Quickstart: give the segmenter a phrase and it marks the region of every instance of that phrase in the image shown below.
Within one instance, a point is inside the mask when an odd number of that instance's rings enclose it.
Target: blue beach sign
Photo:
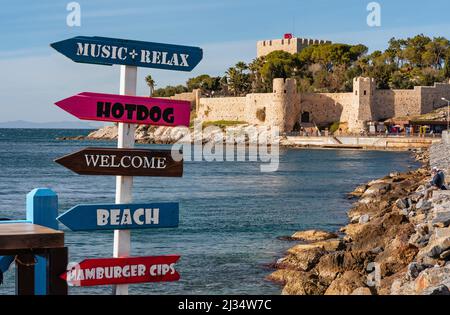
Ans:
[[[152,203],[148,204],[100,204],[78,205],[70,209],[56,219],[73,231],[111,230],[159,228],[165,228],[178,227],[179,221],[179,203]]]
[[[203,52],[201,48],[196,47],[128,40],[93,36],[95,37],[79,36],[50,44],[51,47],[75,62],[105,65],[113,65],[113,64],[181,71],[191,71],[202,60]]]

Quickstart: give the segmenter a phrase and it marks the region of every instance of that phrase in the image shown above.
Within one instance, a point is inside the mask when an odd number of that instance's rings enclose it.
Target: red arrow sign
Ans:
[[[87,259],[76,265],[60,276],[64,280],[71,286],[85,286],[108,285],[153,282],[165,282],[176,281],[180,279],[180,275],[175,269],[175,264],[181,256],[175,255],[168,255],[166,256],[144,257],[105,258],[99,259]]]
[[[165,99],[107,94],[84,92],[55,103],[59,107],[80,119],[85,120],[119,122],[141,124],[167,126],[184,126],[189,127],[190,115],[190,102]]]

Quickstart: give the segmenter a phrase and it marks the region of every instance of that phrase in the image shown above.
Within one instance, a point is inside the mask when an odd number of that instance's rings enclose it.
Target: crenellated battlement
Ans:
[[[271,52],[279,50],[285,51],[293,54],[299,52],[303,49],[309,46],[313,45],[326,44],[330,44],[332,41],[320,40],[318,39],[300,38],[293,37],[293,38],[282,39],[264,40],[257,42],[257,57],[265,56]]]

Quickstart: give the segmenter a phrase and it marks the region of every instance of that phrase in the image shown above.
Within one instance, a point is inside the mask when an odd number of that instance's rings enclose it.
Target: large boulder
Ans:
[[[359,296],[366,295],[372,295],[372,291],[367,287],[360,287],[356,289],[350,294],[353,295],[361,295]]]
[[[277,262],[276,267],[281,269],[285,268],[288,269],[292,269],[304,271],[308,271],[315,266],[318,262],[321,256],[325,255],[325,250],[319,247],[295,252],[292,252],[288,255]]]
[[[342,276],[334,280],[330,285],[325,292],[325,295],[349,295],[353,293],[357,289],[365,285],[364,281],[364,277],[360,274],[354,271],[346,271]]]
[[[331,253],[322,256],[317,264],[315,269],[322,279],[328,282],[331,282],[337,278],[341,274],[347,271],[351,271],[351,270],[363,273],[368,263],[373,261],[375,255],[369,252],[355,251],[339,251]]]
[[[309,230],[305,231],[301,231],[294,233],[291,237],[296,240],[301,240],[310,242],[321,241],[336,238],[338,237],[335,233],[317,230]]]
[[[399,236],[387,244],[384,251],[376,257],[375,261],[379,263],[380,265],[381,276],[383,277],[391,275],[396,273],[402,270],[406,267],[412,262],[419,250],[417,247],[411,244],[400,236]]]
[[[299,244],[293,247],[288,250],[288,253],[295,254],[299,253],[306,250],[316,249],[320,249],[331,252],[337,250],[342,249],[343,245],[343,243],[341,239],[329,239],[329,240],[317,242],[306,244]]]
[[[378,182],[371,185],[369,183],[370,187],[363,193],[362,198],[369,197],[380,196],[378,195],[384,194],[390,190],[391,189],[391,185],[389,182],[381,181],[382,182]]]
[[[446,265],[448,266],[440,267],[428,268],[419,274],[415,281],[415,292],[418,294],[422,294],[426,290],[430,288],[434,288],[443,285],[450,287],[450,265]]]
[[[321,281],[319,277],[313,273],[293,270],[288,270],[284,269],[282,270],[278,270],[268,276],[268,279],[277,282],[284,284],[284,287],[282,291],[282,295],[321,295],[326,291],[326,287]]]

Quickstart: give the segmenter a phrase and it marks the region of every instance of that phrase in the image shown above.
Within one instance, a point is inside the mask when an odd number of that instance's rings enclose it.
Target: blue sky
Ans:
[[[331,40],[336,42],[365,44],[372,50],[385,48],[389,38],[411,36],[421,33],[431,36],[444,36],[450,39],[450,2],[446,0],[423,1],[415,0],[379,0],[381,7],[381,27],[369,27],[366,22],[368,0],[280,0],[112,0],[77,0],[81,7],[81,27],[67,27],[66,22],[66,5],[71,1],[61,0],[1,0],[0,21],[1,36],[0,47],[0,68],[3,74],[0,79],[0,93],[3,107],[0,122],[23,119],[37,122],[58,121],[75,121],[72,117],[53,105],[55,101],[83,91],[118,93],[119,67],[111,67],[77,64],[56,53],[49,47],[50,43],[78,35],[93,36],[104,36],[166,43],[195,45],[204,48],[204,59],[194,71],[189,73],[147,69],[139,69],[138,95],[147,95],[147,88],[143,79],[148,74],[152,74],[158,86],[183,83],[190,77],[203,73],[219,76],[230,66],[241,60],[248,62],[256,56],[256,40],[278,38],[287,32],[294,32],[295,36]]]

